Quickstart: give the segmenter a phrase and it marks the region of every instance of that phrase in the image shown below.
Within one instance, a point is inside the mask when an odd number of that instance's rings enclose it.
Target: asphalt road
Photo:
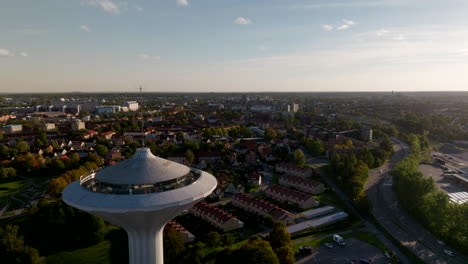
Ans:
[[[324,171],[317,167],[317,165],[324,165],[327,163],[320,163],[316,160],[307,155],[307,163],[316,169],[322,179],[340,198],[351,212],[360,218],[361,221],[365,224],[367,231],[376,234],[380,241],[382,241],[387,248],[397,255],[397,257],[403,262],[401,263],[406,263],[410,264],[411,262],[407,259],[405,255],[400,252],[398,248],[383,235],[371,222],[359,213],[352,202],[330,178],[326,174]]]
[[[404,143],[396,139],[391,139],[394,146],[395,152],[391,159],[380,168],[371,171],[365,187],[367,195],[372,202],[373,208],[372,213],[380,224],[399,241],[427,263],[443,264],[447,263],[456,264],[468,263],[468,259],[446,246],[440,245],[435,237],[407,214],[405,210],[400,206],[392,189],[392,177],[388,172],[392,169],[395,164],[409,154],[409,147]],[[444,253],[445,248],[455,252],[455,257],[450,257]]]
[[[296,264],[334,264],[353,263],[350,261],[355,260],[357,264],[361,258],[366,260],[371,259],[373,264],[384,264],[388,263],[388,260],[383,254],[380,250],[364,242],[351,238],[346,240],[346,246],[339,246],[337,243],[333,242],[333,248],[328,248],[324,245],[312,248],[312,254],[303,258],[296,262]]]

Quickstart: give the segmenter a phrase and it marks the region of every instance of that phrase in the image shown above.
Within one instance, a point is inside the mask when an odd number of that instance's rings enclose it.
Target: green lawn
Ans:
[[[19,180],[10,182],[0,183],[0,197],[6,196],[15,191],[19,188],[23,186],[24,182],[24,180]]]
[[[0,207],[3,207],[6,203],[8,199],[8,196],[13,193],[24,185],[24,180],[20,180],[2,183],[0,183]]]
[[[297,244],[293,244],[292,246],[293,252],[297,252],[300,246],[308,246],[315,247],[329,242],[333,242],[332,236],[329,237],[325,237],[307,241],[302,242]]]
[[[351,233],[345,234],[344,233],[343,238],[354,238],[365,242],[379,249],[383,252],[387,252],[388,250],[385,246],[375,235],[375,234],[368,232],[353,232]]]
[[[44,263],[48,264],[80,264],[84,263],[89,264],[110,264],[109,250],[111,245],[109,241],[104,241],[100,243],[91,247],[80,249],[74,251],[68,252],[61,252],[48,256]]]

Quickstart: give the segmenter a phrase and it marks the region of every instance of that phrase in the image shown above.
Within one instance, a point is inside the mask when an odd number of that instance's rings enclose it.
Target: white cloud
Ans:
[[[355,22],[351,20],[343,19],[343,21],[342,19],[343,23],[350,26],[355,25]]]
[[[25,52],[21,52],[20,55],[20,56],[24,57],[28,57],[29,55],[29,54]]]
[[[257,49],[261,51],[265,51],[269,48],[267,46],[263,45],[259,45],[258,44]]]
[[[86,0],[84,3],[90,6],[92,6],[96,7],[96,6],[100,7],[106,12],[114,14],[118,14],[121,13],[121,10],[119,6],[114,2],[110,0]]]
[[[350,28],[350,27],[355,25],[356,24],[355,22],[351,20],[344,19],[342,20],[343,24],[340,24],[342,25],[336,27],[337,30],[345,30]]]
[[[15,55],[10,51],[11,50],[6,49],[0,48],[0,57],[11,57]]]
[[[389,32],[389,30],[384,29],[380,29],[375,32],[378,37],[382,37],[388,34]]]
[[[392,6],[403,5],[407,4],[406,0],[371,0],[367,1],[352,1],[334,2],[330,2],[311,4],[299,5],[295,5],[290,8],[297,9],[311,9],[334,8],[342,8],[365,7],[371,7]]]
[[[456,51],[456,54],[460,56],[468,56],[468,48],[464,49],[461,49]]]
[[[186,0],[177,0],[177,5],[180,6],[188,6],[189,4],[190,3]]]
[[[136,6],[134,7],[136,11],[141,12],[144,10],[141,6]]]
[[[341,30],[345,30],[348,29],[353,26],[356,25],[356,22],[352,20],[344,19],[343,18],[341,24],[337,25],[337,26],[329,24],[322,25],[322,29],[325,31]]]
[[[252,21],[250,19],[242,17],[239,17],[235,19],[234,22],[236,24],[243,25],[247,25],[252,23]]]
[[[334,26],[330,25],[322,25],[322,29],[325,31],[332,31],[334,28]]]
[[[81,25],[80,28],[80,30],[87,32],[91,32],[91,28],[89,26],[85,25]]]
[[[406,37],[402,34],[397,34],[393,36],[392,39],[396,41],[401,41],[406,39]]]
[[[142,60],[160,60],[160,56],[154,56],[147,54],[141,53],[143,54],[138,54],[137,57]]]
[[[349,28],[350,26],[346,24],[343,24],[339,26],[335,29],[340,30],[345,30]]]

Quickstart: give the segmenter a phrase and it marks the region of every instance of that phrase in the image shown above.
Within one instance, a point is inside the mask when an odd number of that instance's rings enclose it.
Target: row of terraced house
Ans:
[[[282,164],[277,164],[275,168],[277,172],[284,173],[289,175],[293,175],[298,177],[307,178],[312,176],[312,170],[313,169],[309,168],[300,167],[290,163],[280,163]]]
[[[296,176],[290,175],[284,175],[280,177],[279,181],[280,185],[288,186],[289,187],[293,187],[301,191],[312,194],[319,194],[323,192],[325,188],[323,184],[312,180]]]
[[[320,203],[309,194],[302,192],[283,187],[278,185],[270,185],[265,191],[266,196],[283,203],[296,204],[299,208],[303,209],[307,209],[318,206]]]
[[[286,225],[293,224],[295,219],[294,215],[287,211],[274,205],[263,200],[244,193],[239,193],[234,195],[233,195],[231,200],[233,205],[241,208],[247,211],[252,212],[258,215],[263,216],[271,216],[274,221],[283,221]]]
[[[205,202],[199,202],[190,209],[190,213],[205,220],[214,226],[226,232],[237,229],[244,227],[244,223],[231,214],[219,208],[212,206]]]

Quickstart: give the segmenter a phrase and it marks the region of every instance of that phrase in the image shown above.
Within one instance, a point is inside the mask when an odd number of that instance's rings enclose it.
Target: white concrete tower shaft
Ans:
[[[164,260],[163,249],[163,230],[166,223],[191,206],[206,197],[216,188],[217,182],[215,177],[208,173],[198,170],[189,168],[183,165],[154,156],[147,148],[140,148],[133,157],[117,164],[81,178],[66,187],[62,195],[64,201],[69,205],[102,218],[111,223],[122,227],[128,233],[129,249],[129,264],[163,264]]]

